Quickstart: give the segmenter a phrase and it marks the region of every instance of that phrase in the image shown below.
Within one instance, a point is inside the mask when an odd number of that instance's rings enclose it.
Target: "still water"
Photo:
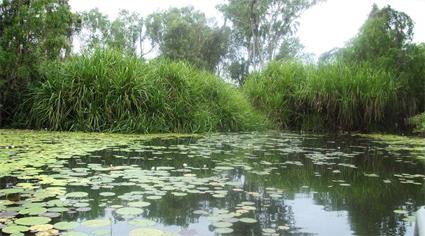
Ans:
[[[126,141],[114,142],[119,136],[97,146],[97,138],[52,136],[45,133],[40,137],[34,134],[30,137],[21,134],[8,135],[7,145],[0,146],[0,161],[4,168],[0,168],[0,226],[4,232],[29,235],[53,235],[57,234],[77,236],[82,235],[180,235],[184,236],[233,235],[243,236],[260,235],[413,235],[415,210],[425,204],[424,147],[399,148],[363,137],[318,135],[269,132],[264,133],[215,134],[192,137],[166,137],[140,140],[136,138]]]

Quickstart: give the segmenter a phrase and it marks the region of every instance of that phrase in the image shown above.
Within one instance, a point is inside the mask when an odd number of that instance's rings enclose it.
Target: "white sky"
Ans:
[[[327,0],[327,1],[317,5],[306,11],[301,17],[298,32],[301,42],[304,44],[306,52],[314,53],[317,57],[322,53],[337,47],[341,47],[349,40],[356,35],[359,29],[366,19],[374,3],[381,7],[389,4],[396,9],[405,12],[412,18],[415,23],[415,34],[414,41],[419,42],[425,42],[425,0]],[[97,7],[102,12],[106,14],[112,19],[116,17],[119,9],[126,9],[137,12],[143,15],[147,15],[157,10],[167,9],[171,7],[181,7],[191,5],[196,9],[205,13],[207,17],[215,17],[220,23],[222,16],[215,8],[216,5],[223,2],[223,0],[69,0],[73,11],[80,11],[89,10]]]

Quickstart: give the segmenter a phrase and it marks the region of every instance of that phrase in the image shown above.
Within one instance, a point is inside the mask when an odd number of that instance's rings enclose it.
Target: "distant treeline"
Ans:
[[[116,19],[111,20],[96,9],[86,12],[72,13],[66,0],[37,0],[31,1],[5,0],[0,3],[0,127],[27,128],[59,130],[130,132],[192,132],[257,130],[267,128],[278,128],[321,131],[402,131],[409,130],[424,131],[425,81],[425,45],[413,43],[413,23],[409,16],[388,6],[380,9],[375,6],[357,36],[343,48],[335,49],[322,55],[317,63],[313,61],[295,36],[297,21],[301,13],[320,1],[274,0],[228,0],[218,7],[225,17],[224,24],[219,26],[214,20],[206,18],[204,14],[191,8],[173,8],[143,17],[136,13],[121,11]],[[73,53],[73,40],[80,45],[79,53]]]

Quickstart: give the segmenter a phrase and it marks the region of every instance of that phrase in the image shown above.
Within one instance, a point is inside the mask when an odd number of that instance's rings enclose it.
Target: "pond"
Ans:
[[[425,205],[425,140],[393,136],[385,139],[381,137],[320,135],[274,132],[194,135],[159,135],[155,136],[42,132],[0,130],[0,227],[4,235],[66,235],[70,236],[97,235],[180,235],[184,236],[233,235],[241,236],[258,235],[413,235],[415,212],[421,205]]]

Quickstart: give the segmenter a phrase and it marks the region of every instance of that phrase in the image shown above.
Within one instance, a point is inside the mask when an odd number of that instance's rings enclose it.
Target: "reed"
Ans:
[[[41,67],[40,72],[43,82],[31,88],[28,101],[30,108],[27,126],[38,128],[46,128],[52,130],[130,132],[150,133],[155,132],[194,132],[251,130],[262,128],[266,123],[264,118],[256,113],[243,94],[236,88],[217,77],[205,71],[200,71],[185,63],[165,60],[155,60],[147,63],[135,57],[124,55],[120,52],[105,50],[96,50],[95,52],[72,57],[63,62],[51,62]]]
[[[366,64],[358,65],[350,65],[339,63],[332,64],[304,65],[297,62],[272,62],[261,72],[252,74],[245,84],[243,89],[254,106],[265,113],[269,118],[281,128],[293,128],[307,130],[344,130],[348,131],[355,130],[372,130],[398,125],[393,123],[399,121],[399,117],[395,117],[394,110],[399,110],[406,105],[398,98],[400,86],[395,77],[391,74],[382,70],[377,70]]]

